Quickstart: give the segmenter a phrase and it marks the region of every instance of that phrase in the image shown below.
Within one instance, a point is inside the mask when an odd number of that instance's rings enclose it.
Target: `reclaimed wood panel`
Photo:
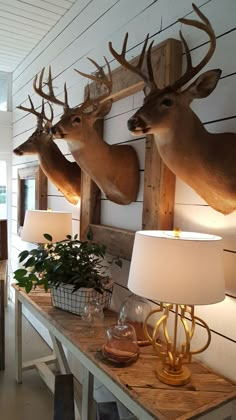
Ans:
[[[144,186],[142,228],[147,229],[173,229],[173,224],[175,185],[175,176],[165,165],[160,158],[158,151],[154,143],[154,137],[149,135],[146,141],[146,151],[144,181]],[[94,204],[92,182],[87,175],[82,177],[81,208],[81,230],[80,234],[81,240],[85,240],[88,229],[93,223],[93,232],[98,225],[99,227],[94,238],[97,242],[106,244],[107,252],[127,259],[131,259],[132,249],[132,245],[127,247],[127,242],[130,242],[130,233],[125,228],[121,235],[121,229],[119,229],[120,235],[116,237],[117,231],[109,227],[111,235],[115,240],[111,241],[109,235],[108,237],[103,234],[104,225],[94,222],[98,215],[97,204],[93,207]],[[181,73],[182,47],[180,42],[174,39],[169,39],[153,48],[152,54],[153,70],[157,84],[161,87],[167,85],[175,80]],[[114,101],[122,99],[143,89],[144,83],[137,75],[122,67],[119,67],[112,72],[113,88],[111,96]],[[91,97],[97,97],[101,95],[102,91],[101,86],[97,87],[96,83],[89,84]],[[130,62],[135,65],[140,57],[136,57]],[[123,250],[121,254],[117,254],[117,249]],[[134,241],[135,230],[133,231],[132,242]],[[85,98],[87,95],[87,87],[85,93]],[[125,238],[127,234],[129,238]]]

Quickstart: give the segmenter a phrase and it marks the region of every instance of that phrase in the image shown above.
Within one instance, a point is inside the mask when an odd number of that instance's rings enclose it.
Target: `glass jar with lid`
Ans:
[[[110,361],[116,364],[127,365],[137,360],[139,353],[139,347],[137,343],[136,333],[134,327],[127,323],[118,323],[117,325],[113,325],[108,328],[106,332],[107,334],[107,340],[102,349],[104,357]]]

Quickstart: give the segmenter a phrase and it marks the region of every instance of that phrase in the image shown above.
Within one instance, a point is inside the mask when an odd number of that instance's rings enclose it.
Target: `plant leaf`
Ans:
[[[49,241],[52,242],[53,239],[51,235],[47,233],[46,232],[43,236]]]
[[[23,269],[19,269],[15,271],[14,274],[14,275],[16,279],[21,279],[19,278],[23,277],[27,274],[27,270]]]
[[[94,240],[93,239],[93,233],[91,227],[89,227],[87,233],[87,239],[90,241]]]
[[[19,254],[19,262],[21,262],[25,259],[26,259],[27,256],[28,258],[29,252],[30,251],[25,250],[23,251]]]
[[[30,273],[28,277],[29,280],[33,282],[34,281],[35,283],[36,281],[38,285],[39,282],[39,279],[38,278],[35,274],[31,273]]]
[[[33,283],[31,281],[29,282],[25,285],[25,289],[28,294],[32,289],[33,285]]]
[[[34,257],[30,257],[25,263],[24,265],[27,269],[27,267],[31,267],[35,266],[35,258]]]

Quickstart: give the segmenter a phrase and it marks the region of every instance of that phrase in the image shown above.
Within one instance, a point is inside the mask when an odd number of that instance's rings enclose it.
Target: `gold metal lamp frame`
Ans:
[[[211,335],[210,330],[206,323],[200,318],[194,315],[194,306],[173,304],[165,304],[161,303],[160,308],[150,312],[146,318],[144,324],[144,331],[147,338],[152,344],[162,362],[162,366],[156,370],[158,380],[167,384],[177,386],[186,384],[190,379],[191,373],[189,369],[183,365],[184,360],[191,364],[192,355],[201,353],[208,347],[211,341]],[[190,350],[191,341],[195,331],[196,321],[206,329],[207,333],[207,342],[202,348],[195,350]],[[186,340],[177,347],[177,343],[179,316],[181,321],[185,335]],[[168,331],[168,323],[171,311],[174,311],[174,331],[173,340],[171,340]],[[164,313],[154,326],[152,335],[150,335],[150,322],[148,325],[148,320],[155,314],[159,313],[162,312]],[[161,335],[160,334],[161,326],[163,330],[163,336],[166,342],[162,343],[156,338]],[[188,314],[188,318],[186,318],[186,314]]]

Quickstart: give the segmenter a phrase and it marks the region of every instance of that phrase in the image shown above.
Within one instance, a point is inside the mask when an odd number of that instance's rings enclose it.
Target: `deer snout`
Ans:
[[[127,123],[128,129],[133,132],[139,130],[145,130],[146,126],[146,123],[138,116],[134,116],[130,118]]]
[[[50,129],[50,133],[56,138],[64,138],[65,134],[59,125],[55,124],[57,125],[52,126]]]
[[[23,155],[23,153],[22,149],[18,147],[19,148],[14,149],[13,152],[14,153],[19,156]]]
[[[52,128],[51,126],[49,130],[51,134],[55,135],[57,131],[57,127],[56,126],[52,126]]]

